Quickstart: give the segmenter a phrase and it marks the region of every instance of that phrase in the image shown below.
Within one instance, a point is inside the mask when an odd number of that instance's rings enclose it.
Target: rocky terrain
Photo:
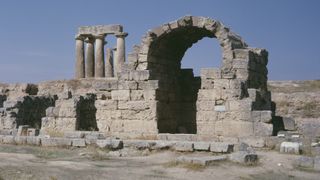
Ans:
[[[303,135],[308,136],[315,137],[320,136],[320,80],[315,80],[311,81],[269,81],[268,83],[269,89],[272,93],[272,101],[276,103],[276,115],[286,117],[292,117],[295,121],[296,127],[296,131]]]

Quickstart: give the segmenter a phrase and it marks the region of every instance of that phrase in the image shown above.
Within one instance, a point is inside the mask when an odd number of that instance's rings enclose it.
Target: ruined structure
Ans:
[[[173,133],[195,134],[201,137],[213,138],[218,137],[235,137],[268,136],[273,134],[271,99],[270,93],[267,88],[267,74],[268,52],[264,49],[248,47],[241,37],[234,33],[220,22],[210,18],[186,16],[175,21],[162,25],[147,32],[139,45],[134,46],[133,52],[129,53],[125,63],[125,38],[127,34],[120,25],[80,27],[76,37],[76,80],[45,82],[35,85],[28,85],[21,90],[2,84],[0,99],[0,127],[1,131],[16,129],[20,125],[29,125],[34,128],[39,129],[41,134],[49,134],[53,132],[80,131],[98,131],[107,135],[127,137],[155,136],[161,133]],[[195,77],[191,69],[181,69],[181,60],[188,48],[204,37],[214,38],[220,43],[222,52],[222,66],[218,68],[202,68],[200,77]],[[109,34],[114,34],[117,38],[117,46],[113,61],[112,49],[108,49],[106,61],[104,52],[105,36]],[[33,118],[27,118],[26,114],[34,114]],[[33,107],[38,105],[42,108]]]

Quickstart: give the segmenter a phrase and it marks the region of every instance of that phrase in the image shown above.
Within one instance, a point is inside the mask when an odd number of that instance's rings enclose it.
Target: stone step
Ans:
[[[165,133],[161,133],[157,135],[157,138],[160,140],[177,141],[196,141],[197,139],[198,138],[196,134],[173,134]]]

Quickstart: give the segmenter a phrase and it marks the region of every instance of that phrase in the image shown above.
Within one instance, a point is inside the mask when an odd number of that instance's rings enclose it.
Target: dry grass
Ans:
[[[95,146],[87,146],[86,151],[87,149],[90,159],[97,161],[106,160],[110,159],[109,158],[109,157],[107,153],[110,151],[106,149],[101,149]]]
[[[315,113],[317,110],[317,106],[318,106],[316,102],[312,101],[314,102],[308,102],[304,104],[302,108],[303,112],[303,116],[306,117],[310,118],[315,117]]]
[[[168,162],[162,165],[167,168],[179,167],[194,171],[201,171],[205,169],[206,167],[204,165],[191,163],[180,163],[175,161],[172,161]]]

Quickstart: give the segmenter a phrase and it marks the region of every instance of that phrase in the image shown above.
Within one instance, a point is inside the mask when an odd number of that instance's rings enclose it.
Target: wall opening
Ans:
[[[85,131],[97,131],[99,130],[97,126],[96,116],[96,112],[97,110],[95,106],[95,96],[92,95],[92,96],[89,95],[84,97],[81,96],[77,106],[77,119],[76,130]]]
[[[54,106],[56,100],[52,97],[46,97],[30,96],[26,96],[21,103],[18,112],[16,116],[17,120],[17,128],[21,125],[28,125],[32,128],[39,129],[41,128],[41,119],[46,116],[46,109],[49,107]]]
[[[208,67],[207,63],[213,62],[215,61],[212,55],[208,56],[203,52],[209,49],[209,54],[215,52],[210,49],[216,49],[214,45],[209,46],[209,44],[216,40],[211,38],[215,37],[213,33],[203,28],[191,27],[190,26],[176,29],[169,33],[161,36],[155,41],[150,46],[148,57],[150,62],[148,67],[151,71],[153,76],[160,81],[159,91],[164,94],[159,96],[160,102],[158,108],[158,129],[159,133],[173,133],[196,134],[197,132],[196,116],[197,110],[196,106],[198,91],[201,87],[201,80],[199,76],[200,67]],[[204,38],[202,46],[201,44],[199,49],[195,43],[195,50],[199,52],[194,55],[192,54],[193,48],[190,49],[191,53],[186,52],[193,46],[193,44]],[[196,77],[192,68],[182,68],[185,67],[192,67],[196,63]],[[219,45],[216,51],[220,51],[221,49]],[[220,56],[217,62],[220,62],[222,56]],[[208,59],[206,63],[201,58]],[[202,48],[208,44],[209,48]],[[215,66],[213,63],[209,67]],[[186,62],[182,61],[186,58]]]

